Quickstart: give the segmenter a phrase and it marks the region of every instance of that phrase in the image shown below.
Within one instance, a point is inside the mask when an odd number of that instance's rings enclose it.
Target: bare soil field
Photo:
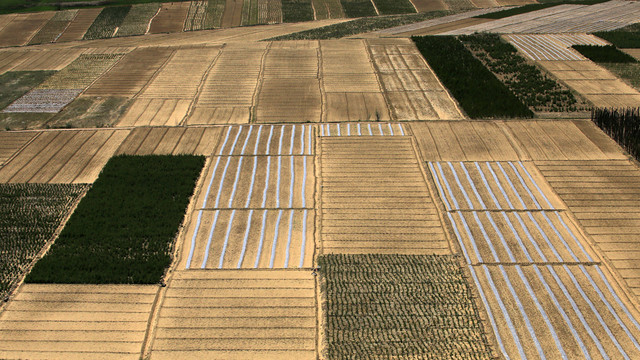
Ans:
[[[507,162],[429,162],[429,168],[438,188],[440,195],[449,211],[462,210],[554,210],[564,208],[563,203],[556,198],[548,185],[531,162]]]
[[[171,56],[174,50],[167,48],[140,48],[132,51],[127,54],[112,68],[100,79],[84,92],[85,95],[94,96],[121,96],[130,97],[136,95],[150,80],[153,76]]]
[[[159,13],[153,18],[148,32],[154,34],[159,33],[167,33],[182,32],[186,18],[188,14],[190,4],[189,0],[184,2],[162,3]]]
[[[221,23],[221,27],[224,28],[234,27],[241,26],[242,24],[243,1],[237,0],[226,0],[225,4],[225,8],[222,16]]]
[[[11,70],[24,61],[30,58],[31,52],[24,50],[17,50],[12,49],[0,51],[0,74]]]
[[[365,136],[402,136],[409,135],[404,125],[397,123],[379,123],[347,123],[325,124],[320,125],[320,136],[325,137]]]
[[[321,144],[321,191],[322,207],[321,220],[322,252],[329,253],[369,254],[373,253],[412,254],[449,254],[450,250],[435,205],[432,200],[409,138],[405,137],[321,137]]]
[[[55,42],[64,42],[82,40],[84,35],[95,19],[102,10],[101,8],[95,8],[91,9],[79,9],[76,16],[73,20]]]
[[[187,154],[208,156],[212,154],[222,132],[222,128],[203,128],[163,127],[149,128],[151,127],[140,127],[132,130],[116,152],[116,154],[141,155],[171,155]]]
[[[316,359],[316,312],[315,282],[309,271],[260,270],[256,271],[225,270],[221,271],[178,271],[171,281],[161,308],[156,332],[152,344],[151,359],[168,359],[198,357],[233,359],[257,358],[262,359]]]
[[[95,131],[54,131],[40,132],[33,141],[0,169],[0,183],[92,183],[97,177],[103,166],[114,153],[129,131],[99,130]]]
[[[158,286],[116,285],[46,285],[30,284],[21,286],[16,296],[0,315],[0,358],[64,359],[97,358],[111,359],[122,358],[139,359],[149,317]]]
[[[453,100],[431,70],[413,44],[400,39],[394,43],[387,41],[383,44],[378,44],[373,40],[369,40],[369,47],[383,87],[393,113],[393,118],[397,120],[410,120],[461,119],[462,115]]]
[[[216,47],[202,47],[204,48],[182,49],[177,50],[160,71],[139,96],[141,98],[189,99],[193,99],[197,92],[203,77],[220,50]]]
[[[116,126],[124,127],[135,126],[175,126],[179,125],[187,114],[192,100],[186,99],[165,99],[141,98],[134,101],[130,107],[117,122]]]
[[[635,294],[640,296],[640,252],[637,248],[636,241],[640,232],[640,204],[638,200],[640,172],[636,166],[627,160],[583,161],[537,161],[536,164],[554,190],[567,205],[586,232]]]
[[[0,47],[26,45],[29,41],[39,30],[50,19],[54,16],[55,12],[39,12],[41,13],[20,14],[16,15],[9,23],[0,30]]]
[[[30,141],[38,134],[35,132],[0,132],[0,166],[7,162],[12,156],[26,145]]]
[[[320,83],[317,78],[285,78],[283,79],[265,78],[262,82],[255,107],[255,121],[265,123],[294,122],[321,122],[321,108],[322,100],[321,96]]]
[[[74,48],[69,49],[56,49],[37,51],[30,51],[27,58],[23,61],[21,61],[11,70],[16,71],[58,70],[61,70],[78,58],[85,50]]]
[[[494,122],[463,121],[457,122],[412,122],[410,126],[425,161],[504,161],[520,159],[520,155],[509,139],[502,124]]]

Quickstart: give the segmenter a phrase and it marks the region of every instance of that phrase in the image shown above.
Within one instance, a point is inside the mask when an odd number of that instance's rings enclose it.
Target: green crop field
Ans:
[[[53,184],[0,184],[0,298],[4,300],[11,288],[24,272],[28,266],[45,245],[52,237],[77,200],[85,191],[88,185]]]
[[[120,26],[132,7],[130,6],[120,6],[118,7],[108,7],[103,9],[84,35],[84,39],[88,40],[105,38],[109,38],[113,36],[116,29]]]
[[[491,350],[459,258],[455,256],[359,255],[327,255],[319,257],[319,262],[326,305],[326,336],[328,344],[326,357],[330,359],[375,359],[386,358],[419,359],[472,359],[491,358]]]
[[[282,10],[283,22],[295,22],[310,21],[314,20],[314,16],[313,9],[311,4],[311,0],[282,0]]]
[[[11,71],[0,75],[0,109],[3,109],[19,98],[30,90],[37,86],[54,73],[56,71]]]
[[[38,262],[25,281],[32,283],[151,284],[159,282],[170,263],[173,244],[195,185],[205,161],[203,156],[118,156],[111,159],[78,207],[48,253]]]
[[[448,36],[427,36],[423,37],[412,37],[419,50],[440,79],[458,101],[466,113],[472,118],[525,118],[534,116],[532,111],[525,105],[458,40],[454,37]]]

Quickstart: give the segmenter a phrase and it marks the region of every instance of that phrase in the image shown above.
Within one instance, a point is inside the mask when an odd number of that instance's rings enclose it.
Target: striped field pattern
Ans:
[[[391,123],[346,123],[324,124],[320,125],[320,136],[323,137],[359,136],[403,136],[408,135],[403,125],[398,123],[393,124]]]
[[[211,163],[200,195],[196,203],[197,209],[187,233],[187,240],[190,244],[189,251],[184,253],[183,266],[187,268],[267,268],[310,267],[313,261],[314,242],[313,237],[315,213],[314,127],[310,125],[252,125],[227,127],[216,155],[211,158]]]
[[[587,60],[580,54],[571,48],[572,45],[598,45],[603,46],[609,43],[593,35],[585,34],[547,34],[543,35],[533,34],[515,34],[504,37],[509,41],[528,58],[534,60]]]

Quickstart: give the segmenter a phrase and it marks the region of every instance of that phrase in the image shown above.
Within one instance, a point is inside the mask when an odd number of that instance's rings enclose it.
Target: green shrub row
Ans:
[[[33,283],[138,284],[153,284],[159,282],[171,261],[172,247],[191,195],[205,160],[202,156],[123,156],[113,157],[106,165],[91,189],[80,203],[51,249],[36,265],[26,280]]]
[[[532,111],[525,105],[492,73],[456,38],[449,36],[427,36],[411,38],[436,74],[457,100],[466,113],[472,118],[525,118],[534,116]]]
[[[324,255],[319,258],[322,288],[326,301],[326,337],[328,342],[327,359],[364,359],[397,358],[426,359],[459,358],[474,359],[490,358],[491,350],[467,281],[463,273],[459,257],[430,255],[424,256],[398,255]]]
[[[52,237],[76,201],[85,191],[88,186],[80,184],[0,184],[0,299],[6,298],[10,290],[42,248]]]

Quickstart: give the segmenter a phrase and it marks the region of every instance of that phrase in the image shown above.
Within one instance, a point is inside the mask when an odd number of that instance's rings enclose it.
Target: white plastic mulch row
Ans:
[[[529,34],[523,35],[515,34],[504,37],[527,57],[533,60],[587,60],[580,54],[571,48],[572,45],[608,45],[607,42],[593,35],[581,34],[557,34],[549,35]]]
[[[56,113],[63,109],[68,104],[74,100],[82,91],[81,89],[34,89],[25,94],[2,111],[6,113]]]
[[[366,123],[347,123],[325,124],[320,125],[320,136],[325,137],[363,136],[404,136],[408,134],[402,124],[398,124],[374,122],[375,123],[368,122]]]

